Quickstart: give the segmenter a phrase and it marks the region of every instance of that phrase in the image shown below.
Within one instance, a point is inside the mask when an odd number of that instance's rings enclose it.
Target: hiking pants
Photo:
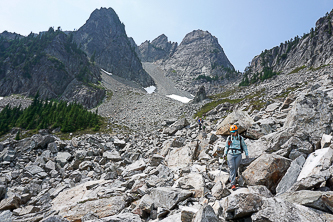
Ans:
[[[230,175],[229,177],[231,185],[235,185],[236,183],[236,177],[238,168],[240,164],[242,158],[242,154],[233,155],[231,154],[227,154],[228,165],[229,167]]]

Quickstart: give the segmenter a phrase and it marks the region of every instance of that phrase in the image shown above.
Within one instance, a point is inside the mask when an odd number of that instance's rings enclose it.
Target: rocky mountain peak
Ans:
[[[151,42],[150,41],[146,41],[143,43],[138,47],[139,51],[139,56],[142,62],[154,62],[160,60],[164,60],[168,58],[173,54],[179,44],[172,42],[168,41],[168,38],[164,33],[156,38]]]
[[[119,17],[112,8],[103,8],[95,10],[87,21],[79,30],[74,33],[74,38],[76,42],[82,45],[82,48],[87,54],[99,67],[108,72],[117,75],[126,79],[134,81],[145,87],[154,85],[153,79],[143,70],[141,62],[136,54],[131,42],[127,36],[124,25],[120,21]]]
[[[233,66],[228,59],[218,41],[217,38],[207,31],[195,30],[186,35],[174,53],[167,59],[158,63],[168,74],[168,76],[178,83],[180,88],[195,93],[197,89],[196,85],[202,85],[202,81],[196,81],[196,79],[202,77],[210,80],[213,78],[217,80],[221,80],[232,75],[234,75],[235,71]],[[209,85],[205,88],[209,91]]]

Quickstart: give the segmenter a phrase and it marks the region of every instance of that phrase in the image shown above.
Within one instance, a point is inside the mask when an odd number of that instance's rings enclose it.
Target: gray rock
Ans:
[[[141,217],[140,219],[139,215],[134,214],[130,213],[122,213],[120,214],[108,217],[100,218],[101,222],[141,222]]]
[[[12,212],[9,210],[5,210],[1,212],[0,213],[0,221],[8,222],[12,222]]]
[[[230,133],[230,129],[229,129],[231,125],[236,124],[238,128],[238,133],[242,133],[252,126],[250,125],[254,124],[254,122],[252,118],[246,112],[239,110],[235,110],[235,111],[228,115],[217,127],[216,135],[229,135]]]
[[[305,160],[304,156],[299,156],[298,158],[293,161],[285,174],[282,178],[277,187],[276,188],[276,193],[279,194],[277,195],[282,194],[288,190],[296,182],[299,175],[305,162]]]
[[[19,208],[20,204],[21,204],[21,200],[18,196],[14,195],[14,196],[9,197],[5,199],[1,200],[0,205],[0,210],[9,210]]]
[[[331,212],[331,210],[326,206],[325,201],[328,199],[324,197],[324,196],[331,196],[333,195],[333,191],[326,192],[316,191],[304,190],[300,190],[302,191],[291,192],[287,192],[281,195],[279,195],[279,198],[283,199],[289,202],[294,203],[300,204],[305,206],[314,208],[322,211]],[[324,198],[324,200],[323,201],[323,196]]]
[[[218,200],[227,196],[231,194],[231,193],[225,186],[221,181],[218,181],[211,190],[212,195]]]
[[[51,216],[46,218],[40,221],[43,222],[69,222],[68,220],[60,216],[56,215],[57,216]]]
[[[62,168],[65,164],[67,164],[70,159],[73,156],[70,153],[66,152],[58,152],[56,158],[56,162],[59,163]]]
[[[199,103],[207,98],[205,88],[204,86],[201,86],[195,96],[192,101],[194,103]]]
[[[263,221],[270,221],[274,222],[285,221],[306,221],[311,222],[316,221],[321,222],[333,220],[333,216],[329,214],[325,214],[320,212],[314,211],[313,209],[300,205],[291,203],[287,201],[277,198],[269,198],[264,200],[261,209],[256,213],[251,216],[252,221],[256,222]]]
[[[220,222],[219,218],[218,217],[215,213],[213,209],[210,205],[203,205],[195,215],[193,222]]]
[[[274,195],[276,192],[276,187],[283,176],[291,164],[290,160],[280,156],[271,154],[262,154],[259,158],[252,162],[248,167],[242,174],[243,177],[248,185],[265,185]]]
[[[246,193],[238,193],[227,196],[222,205],[223,209],[224,218],[227,219],[235,219],[244,217],[249,216],[256,212],[260,210],[263,203],[262,197],[256,194]]]

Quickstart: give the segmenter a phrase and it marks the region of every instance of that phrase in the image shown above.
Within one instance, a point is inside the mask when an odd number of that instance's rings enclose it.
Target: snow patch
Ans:
[[[186,97],[179,96],[174,94],[170,95],[165,95],[168,97],[175,100],[185,103],[187,103],[193,99],[190,99]]]
[[[155,92],[156,87],[154,86],[150,86],[146,88],[144,88],[147,92],[149,94],[153,93],[154,92]]]
[[[111,76],[113,74],[111,73],[110,73],[102,69],[101,69],[103,72]]]
[[[5,97],[0,97],[0,101],[1,100]]]

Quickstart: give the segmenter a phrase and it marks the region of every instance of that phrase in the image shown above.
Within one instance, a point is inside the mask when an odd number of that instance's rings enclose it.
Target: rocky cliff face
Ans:
[[[162,34],[151,42],[150,41],[146,41],[139,46],[139,56],[142,62],[154,62],[158,60],[164,60],[170,57],[175,51],[178,45],[177,43],[173,42],[174,43],[169,42],[167,37],[163,34]]]
[[[171,77],[175,82],[179,83],[180,88],[193,92],[193,93],[198,90],[193,90],[196,84],[202,85],[202,83],[194,80],[200,76],[207,78],[216,78],[216,80],[227,77],[228,74],[234,74],[234,68],[225,54],[216,37],[212,36],[208,31],[196,30],[188,34],[187,34],[181,43],[170,57],[165,60],[160,60],[158,63],[163,69],[167,71],[169,77]],[[209,87],[204,86],[209,92]]]
[[[4,40],[0,43],[4,50],[3,50],[0,56],[0,96],[6,96],[13,94],[20,94],[34,96],[38,91],[42,99],[61,99],[67,101],[76,101],[89,108],[96,106],[104,97],[105,91],[94,86],[100,79],[100,73],[98,68],[89,62],[85,54],[77,48],[76,44],[72,42],[69,36],[59,31],[54,32],[51,28],[47,33],[35,37],[31,35],[19,41],[8,41]]]
[[[131,47],[131,43],[126,34],[124,24],[121,23],[115,11],[111,8],[102,8],[95,10],[87,21],[79,30],[74,33],[74,38],[77,43],[82,45],[82,48],[93,61],[101,68],[111,73],[129,80],[132,80],[140,84],[144,87],[154,85],[153,79],[143,70],[142,65],[133,47]]]
[[[266,50],[253,59],[249,68],[251,73],[261,73],[266,66],[276,72],[282,72],[289,73],[295,70],[296,71],[300,69],[307,68],[315,69],[328,64],[331,64],[333,60],[333,50],[332,34],[333,12],[317,20],[315,29],[311,29],[310,33],[306,34],[301,37],[296,37],[269,50]]]
[[[16,38],[21,38],[25,37],[21,35],[16,33],[12,33],[7,31],[3,31],[5,32],[0,33],[0,37],[6,38],[6,39],[10,40],[14,40]]]

